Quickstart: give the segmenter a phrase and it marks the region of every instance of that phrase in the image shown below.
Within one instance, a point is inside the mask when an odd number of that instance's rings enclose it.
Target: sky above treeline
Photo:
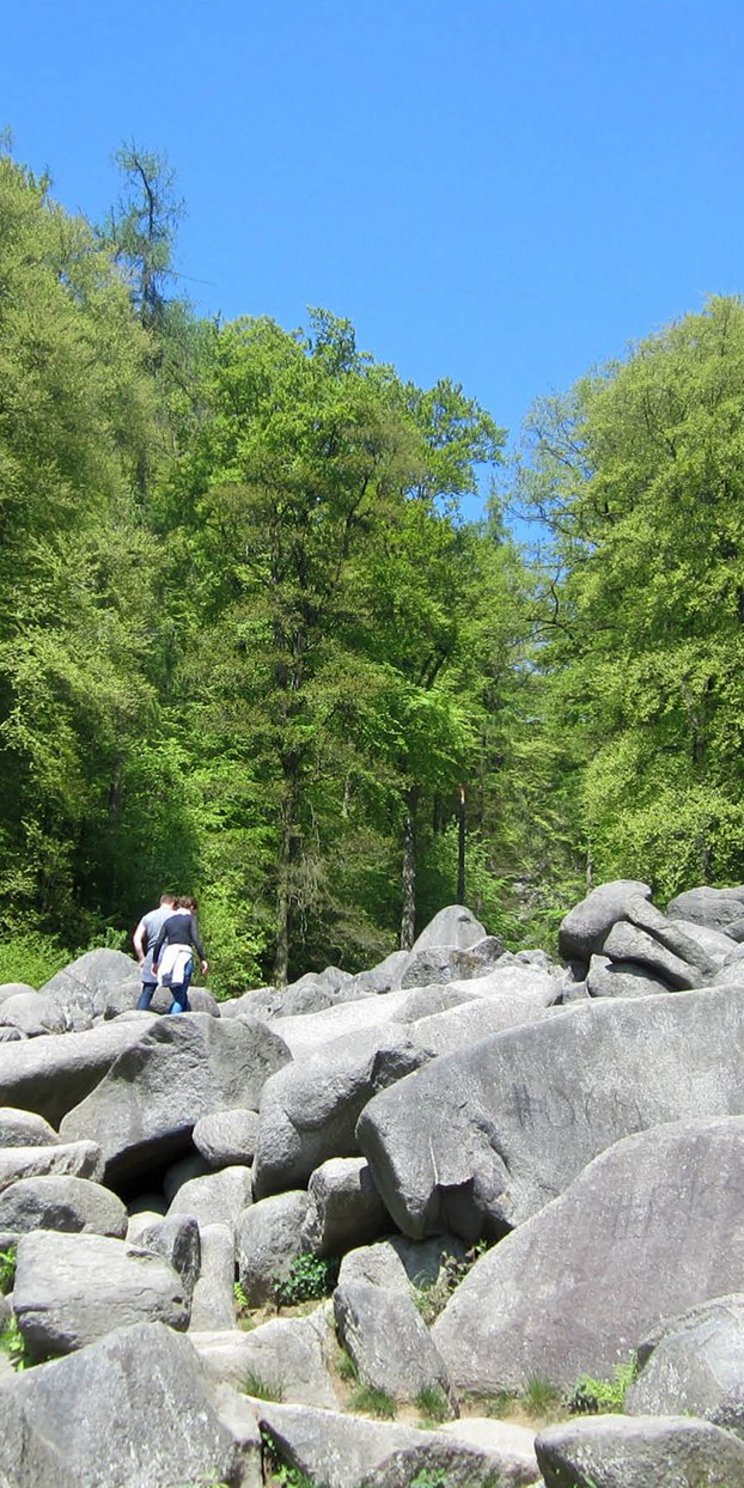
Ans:
[[[177,245],[178,287],[202,314],[273,316],[287,330],[305,323],[309,305],[352,319],[361,346],[423,386],[448,375],[483,404],[514,440],[534,398],[565,389],[591,366],[623,354],[629,344],[705,303],[706,296],[742,290],[744,207],[744,5],[741,0],[126,0],[6,0],[1,7],[0,125],[11,128],[15,158],[53,177],[53,193],[67,208],[101,221],[120,191],[113,153],[123,142],[168,155],[186,211]]]

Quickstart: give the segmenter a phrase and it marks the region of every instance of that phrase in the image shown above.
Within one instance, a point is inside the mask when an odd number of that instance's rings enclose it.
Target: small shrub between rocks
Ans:
[[[13,1291],[16,1267],[16,1247],[14,1246],[0,1252],[0,1292],[5,1295]]]
[[[345,1348],[340,1347],[338,1353],[337,1370],[340,1380],[348,1383],[358,1380],[358,1370],[355,1362]]]
[[[626,1393],[636,1378],[638,1371],[637,1357],[633,1355],[627,1362],[616,1365],[611,1380],[600,1380],[587,1375],[581,1377],[566,1403],[570,1412],[576,1414],[619,1413],[623,1411]]]
[[[27,1356],[25,1341],[14,1314],[8,1321],[0,1333],[0,1348],[9,1355],[11,1365],[15,1370],[20,1372],[31,1366],[30,1362]]]
[[[397,1414],[398,1404],[392,1395],[382,1389],[360,1383],[352,1396],[351,1403],[352,1410],[370,1414],[382,1419],[394,1419]]]
[[[562,1392],[551,1382],[542,1376],[536,1376],[529,1380],[523,1399],[525,1409],[530,1415],[542,1416],[554,1411],[562,1405],[563,1401]]]
[[[323,1259],[314,1255],[310,1252],[301,1252],[291,1263],[287,1277],[281,1278],[274,1278],[272,1283],[275,1301],[278,1306],[290,1306],[306,1301],[321,1300],[332,1292],[337,1280],[339,1263],[337,1259]]]
[[[318,1485],[306,1474],[299,1469],[282,1462],[277,1445],[270,1431],[265,1427],[261,1427],[262,1474],[265,1484],[274,1483],[280,1488],[326,1488],[323,1484]]]
[[[464,1257],[446,1255],[443,1260],[438,1277],[434,1282],[418,1281],[412,1283],[413,1300],[427,1326],[431,1326],[447,1304],[454,1292],[467,1275],[477,1260],[484,1254],[488,1247],[488,1242],[482,1239],[468,1251]]]

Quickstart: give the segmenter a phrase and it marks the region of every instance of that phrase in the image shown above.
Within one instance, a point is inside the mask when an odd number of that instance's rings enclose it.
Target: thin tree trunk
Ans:
[[[419,787],[413,784],[406,793],[406,814],[404,828],[402,878],[402,909],[400,943],[401,949],[410,950],[415,940],[416,901],[416,813],[419,796]]]
[[[465,789],[462,785],[459,789],[458,814],[458,869],[456,902],[460,905],[465,905],[466,833]]]

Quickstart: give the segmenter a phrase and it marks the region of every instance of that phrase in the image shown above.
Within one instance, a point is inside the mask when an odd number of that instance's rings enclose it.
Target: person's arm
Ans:
[[[136,928],[133,935],[133,943],[136,955],[140,966],[144,963],[146,955],[146,927],[143,919],[141,919]]]
[[[203,945],[200,936],[196,918],[192,913],[190,929],[192,943],[196,951],[200,958],[201,970],[202,974],[206,975],[208,971],[208,963]]]
[[[161,928],[156,941],[153,953],[152,967],[153,973],[157,974],[157,968],[161,951],[164,943],[167,937],[166,933],[169,921],[166,921]]]

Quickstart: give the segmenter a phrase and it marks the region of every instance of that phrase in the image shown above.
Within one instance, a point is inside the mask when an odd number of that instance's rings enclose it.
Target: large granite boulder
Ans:
[[[404,1027],[389,1023],[332,1041],[324,1050],[283,1068],[265,1083],[259,1108],[260,1124],[253,1174],[254,1193],[258,1198],[305,1184],[313,1170],[330,1157],[359,1155],[354,1129],[361,1110],[376,1092],[397,1081],[423,1063],[427,1056],[413,1043]]]
[[[60,1139],[53,1127],[42,1117],[32,1112],[10,1107],[0,1108],[0,1148],[10,1147],[49,1146],[59,1143]]]
[[[251,1459],[245,1455],[213,1405],[196,1355],[188,1340],[158,1323],[142,1323],[113,1331],[69,1357],[15,1376],[0,1389],[2,1424],[0,1431],[0,1482],[16,1488],[146,1488],[173,1488],[174,1484],[220,1482],[261,1488],[260,1450],[257,1430]]]
[[[0,1231],[27,1233],[38,1229],[99,1234],[121,1239],[127,1232],[127,1212],[122,1200],[100,1184],[88,1179],[52,1173],[21,1179],[0,1192]]]
[[[235,1238],[233,1226],[220,1223],[200,1226],[201,1268],[193,1290],[189,1330],[193,1331],[234,1329],[237,1325],[234,1292],[235,1268]]]
[[[544,1429],[536,1437],[535,1450],[546,1488],[591,1488],[699,1488],[744,1488],[744,1444],[732,1435],[707,1422],[685,1417],[628,1419],[614,1414],[587,1420],[573,1420]]]
[[[424,1391],[436,1392],[450,1415],[459,1414],[446,1367],[433,1342],[429,1331],[409,1294],[397,1289],[385,1290],[369,1283],[351,1282],[338,1285],[332,1297],[338,1336],[354,1363],[360,1380],[363,1384],[386,1393],[395,1399],[413,1401]]]
[[[144,1032],[139,1014],[136,1021],[118,1020],[114,1023],[102,1024],[88,1031],[32,1040],[20,1044],[0,1045],[0,1103],[38,1113],[56,1128],[65,1114],[80,1103],[98,1084],[120,1055],[140,1041]]]
[[[309,1204],[301,1235],[303,1249],[324,1257],[340,1255],[350,1247],[374,1240],[389,1228],[389,1216],[377,1190],[368,1165],[364,1158],[335,1158],[329,1160],[314,1171],[308,1183]]]
[[[708,928],[729,933],[732,926],[744,918],[744,887],[721,889],[702,886],[680,893],[668,903],[666,913],[672,919],[688,920]]]
[[[485,1395],[507,1389],[523,1390],[535,1375],[570,1389],[583,1373],[607,1379],[659,1321],[738,1286],[744,1262],[744,1229],[740,1223],[744,1186],[744,1116],[668,1124],[623,1139],[590,1164],[564,1194],[479,1259],[433,1326],[432,1334],[456,1387]]]
[[[195,1332],[189,1335],[202,1363],[207,1377],[215,1382],[225,1381],[248,1393],[333,1410],[340,1404],[328,1366],[323,1332],[312,1317],[274,1318],[246,1332],[240,1330]]]
[[[456,1053],[442,1057],[372,1098],[360,1116],[356,1135],[388,1210],[400,1229],[413,1238],[452,1229],[470,1244],[482,1234],[494,1237],[523,1221],[565,1189],[593,1157],[632,1131],[702,1114],[735,1114],[744,1111],[744,1067],[739,1052],[744,1034],[744,988],[725,987],[632,1000],[596,999],[561,1010],[549,1018],[496,1035]]]
[[[184,1017],[163,1019],[149,1025],[134,1047],[122,1054],[91,1094],[63,1119],[60,1129],[65,1141],[83,1134],[97,1139],[106,1159],[107,1181],[115,1186],[141,1176],[150,1167],[171,1161],[190,1147],[190,1135],[196,1120],[212,1111],[233,1107],[256,1107],[265,1080],[291,1058],[283,1041],[261,1023],[242,1020],[225,1021],[196,1013]]]
[[[240,1282],[251,1306],[259,1306],[274,1298],[276,1282],[288,1278],[292,1263],[303,1250],[302,1231],[307,1218],[310,1201],[306,1192],[300,1190],[267,1197],[243,1211],[237,1223],[236,1254]]]
[[[163,1322],[178,1330],[185,1330],[189,1321],[189,1303],[181,1278],[165,1260],[148,1251],[133,1249],[121,1240],[87,1234],[69,1234],[39,1231],[21,1236],[18,1243],[13,1308],[29,1355],[37,1359],[71,1352],[115,1329],[137,1322]]]
[[[244,1166],[238,1165],[224,1168],[214,1173],[192,1179],[179,1187],[169,1206],[169,1215],[193,1216],[201,1228],[213,1223],[218,1216],[220,1223],[229,1225],[234,1230],[240,1214],[252,1201],[250,1170]]]
[[[402,989],[430,985],[445,984],[457,980],[467,980],[481,977],[497,964],[506,949],[504,943],[498,937],[488,936],[466,949],[452,945],[432,945],[412,951],[400,979]]]
[[[638,1351],[642,1366],[639,1376],[626,1394],[624,1410],[631,1415],[690,1415],[706,1419],[744,1435],[744,1292],[718,1297],[691,1309],[680,1317],[665,1321],[652,1339],[643,1341]]]
[[[193,1145],[212,1169],[218,1169],[243,1163],[250,1165],[254,1157],[259,1124],[257,1111],[236,1108],[228,1111],[217,1111],[201,1118],[196,1124],[192,1133]]]
[[[0,1194],[23,1179],[37,1178],[49,1174],[89,1179],[98,1182],[104,1177],[103,1156],[97,1144],[89,1140],[58,1142],[47,1147],[41,1146],[0,1148]]]
[[[618,880],[603,884],[594,889],[565,916],[559,928],[559,953],[565,961],[587,965],[592,954],[601,950],[603,941],[614,923],[624,917],[628,904],[638,897],[651,900],[651,889],[646,883],[633,880]]]
[[[411,952],[414,956],[418,952],[434,947],[450,946],[466,950],[485,938],[487,933],[484,927],[467,907],[455,904],[445,907],[437,913],[422,931],[414,942]]]
[[[109,994],[124,983],[130,988],[131,1008],[136,1004],[139,973],[136,961],[122,952],[106,948],[98,948],[82,955],[69,965],[58,972],[41,987],[40,992],[58,1011],[64,1030],[81,1031],[90,1028],[94,1020],[105,1016]]]

